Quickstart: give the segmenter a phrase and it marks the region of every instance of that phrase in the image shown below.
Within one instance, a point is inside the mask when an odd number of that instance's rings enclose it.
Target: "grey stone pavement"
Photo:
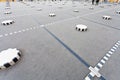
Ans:
[[[24,4],[21,2],[10,3],[11,7],[10,11],[12,11],[12,14],[5,15],[4,12],[8,10],[5,10],[5,3],[0,3],[0,22],[10,19],[14,20],[15,22],[14,24],[6,26],[0,25],[0,51],[10,48],[16,48],[20,49],[22,53],[22,57],[20,61],[16,65],[5,70],[1,70],[0,73],[0,80],[84,80],[84,79],[90,71],[87,66],[83,64],[85,63],[79,59],[82,59],[90,66],[94,67],[101,59],[111,48],[119,39],[120,41],[120,14],[116,14],[115,12],[119,10],[120,10],[120,4],[116,5],[110,4],[113,6],[108,6],[108,3],[104,4],[104,3],[97,5],[99,6],[94,6],[87,2],[76,2],[72,3],[71,1],[67,1],[67,3],[63,4],[66,1],[58,2],[60,1],[55,2],[51,2],[47,1],[47,2],[42,1],[40,2],[25,2],[26,4]],[[119,74],[120,70],[119,68],[120,66],[120,57],[119,59],[120,53],[120,46],[114,54],[113,54],[100,71],[101,75],[107,80],[119,80],[120,78]],[[79,32],[75,30],[75,25],[77,25],[78,24],[83,24],[89,27],[87,32]],[[102,17],[104,15],[108,15],[112,17],[112,20],[103,20]],[[53,13],[52,12],[56,14],[56,17],[49,17],[49,13]],[[72,11],[76,9],[80,11],[78,12],[74,12]],[[95,8],[92,10],[88,9],[91,7]],[[41,8],[42,10],[40,11],[36,11]],[[95,80],[99,80],[95,76]],[[99,7],[104,5],[104,8]],[[30,6],[25,5],[29,3]],[[84,4],[88,4],[85,7]],[[58,7],[62,6],[62,8]]]

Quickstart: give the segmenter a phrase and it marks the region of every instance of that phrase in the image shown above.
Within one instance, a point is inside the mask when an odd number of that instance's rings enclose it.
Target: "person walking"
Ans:
[[[99,0],[96,0],[96,5],[100,4],[99,3]]]
[[[94,5],[94,0],[92,0],[92,5]]]

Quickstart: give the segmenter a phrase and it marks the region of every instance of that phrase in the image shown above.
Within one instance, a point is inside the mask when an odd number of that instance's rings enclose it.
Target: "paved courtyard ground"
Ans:
[[[21,50],[22,54],[22,59],[14,66],[6,70],[0,70],[0,80],[84,80],[85,78],[90,72],[89,68],[90,66],[95,67],[97,64],[106,54],[120,39],[120,14],[116,14],[116,11],[120,11],[120,4],[101,3],[98,6],[92,5],[88,2],[76,1],[75,2],[69,1],[61,1],[52,2],[48,1],[44,2],[44,1],[38,2],[18,2],[10,3],[12,9],[5,10],[6,3],[0,3],[0,22],[7,20],[13,20],[16,22],[11,25],[5,26],[1,24],[0,27],[0,51],[10,48],[17,48]],[[99,72],[106,80],[116,80],[120,79],[119,73],[120,71],[120,57],[119,59],[120,53],[120,45],[106,63],[102,67]],[[85,32],[80,32],[74,29],[77,24],[85,24],[89,29]],[[108,15],[112,17],[111,21],[102,19],[102,15]],[[57,15],[54,17],[49,17],[49,13],[54,13]],[[12,11],[12,14],[4,14],[5,11]],[[100,80],[96,76],[93,80]],[[89,9],[91,7],[95,8],[93,10]],[[79,10],[79,12],[74,12],[74,10]],[[103,8],[99,6],[105,6]],[[38,11],[39,8],[42,11]]]

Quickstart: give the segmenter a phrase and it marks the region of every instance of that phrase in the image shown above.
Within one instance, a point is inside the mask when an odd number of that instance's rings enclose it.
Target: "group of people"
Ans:
[[[94,5],[98,5],[99,4],[99,0],[94,1],[96,0],[92,0],[92,4],[93,6],[96,1],[96,4]]]

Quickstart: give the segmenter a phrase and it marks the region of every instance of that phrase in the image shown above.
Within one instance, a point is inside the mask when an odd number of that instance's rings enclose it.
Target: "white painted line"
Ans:
[[[108,59],[105,55],[103,58],[107,61]]]
[[[45,25],[40,25],[40,27],[45,27]]]
[[[117,48],[113,46],[113,49],[117,49]]]
[[[80,18],[78,15],[76,18]]]
[[[48,24],[45,24],[45,26],[48,26]],[[42,27],[41,25],[40,27]]]
[[[16,34],[18,32],[15,31],[14,33]]]
[[[117,47],[119,46],[115,44],[116,48]]]
[[[86,75],[85,80],[92,80],[87,76]]]
[[[17,32],[21,32],[23,31],[19,31]]]
[[[112,49],[110,50],[114,52],[116,50]]]
[[[95,76],[94,73],[90,72],[90,74],[93,78]]]
[[[50,23],[47,25],[52,25],[54,23]]]
[[[33,29],[36,29],[36,27],[33,27]]]
[[[112,47],[111,51],[107,51],[109,52],[105,55],[107,56],[104,56],[100,62],[93,68],[90,66],[89,69],[91,71],[85,78],[85,80],[91,80],[89,76],[89,75],[94,76],[100,77],[102,75],[97,71],[101,70],[99,69],[102,68],[105,63],[108,59],[110,56],[111,58],[111,54],[113,54],[113,53],[117,48],[119,44],[120,43],[116,43],[115,46]],[[119,40],[119,42],[120,42],[120,41]]]
[[[12,35],[14,33],[9,33],[9,35]]]
[[[3,37],[3,35],[0,35],[0,37]]]
[[[8,36],[8,34],[4,34],[4,36]]]
[[[29,28],[32,30],[34,28]]]
[[[48,23],[43,26],[47,26],[51,24],[52,23]]]
[[[117,42],[120,43],[120,41]]]
[[[102,58],[101,62],[105,64],[105,62]]]
[[[93,77],[96,75],[98,77],[102,76],[101,75],[98,71],[95,70],[95,68],[92,68],[90,65],[89,70],[92,72],[88,73]]]
[[[99,63],[97,64],[101,69],[103,65]]]
[[[120,45],[119,43],[115,43],[118,45]]]
[[[22,31],[25,32],[24,28]]]
[[[101,70],[100,69],[96,67],[94,69],[97,71]]]
[[[47,24],[44,25],[47,26],[51,24],[49,23]]]
[[[38,27],[35,28],[42,28],[38,26]]]
[[[113,49],[117,49],[117,48],[113,46]]]
[[[108,53],[112,54],[114,53],[110,51]]]
[[[26,31],[29,31],[29,28],[27,28]]]
[[[110,54],[106,54],[106,56],[110,57],[111,55]]]

